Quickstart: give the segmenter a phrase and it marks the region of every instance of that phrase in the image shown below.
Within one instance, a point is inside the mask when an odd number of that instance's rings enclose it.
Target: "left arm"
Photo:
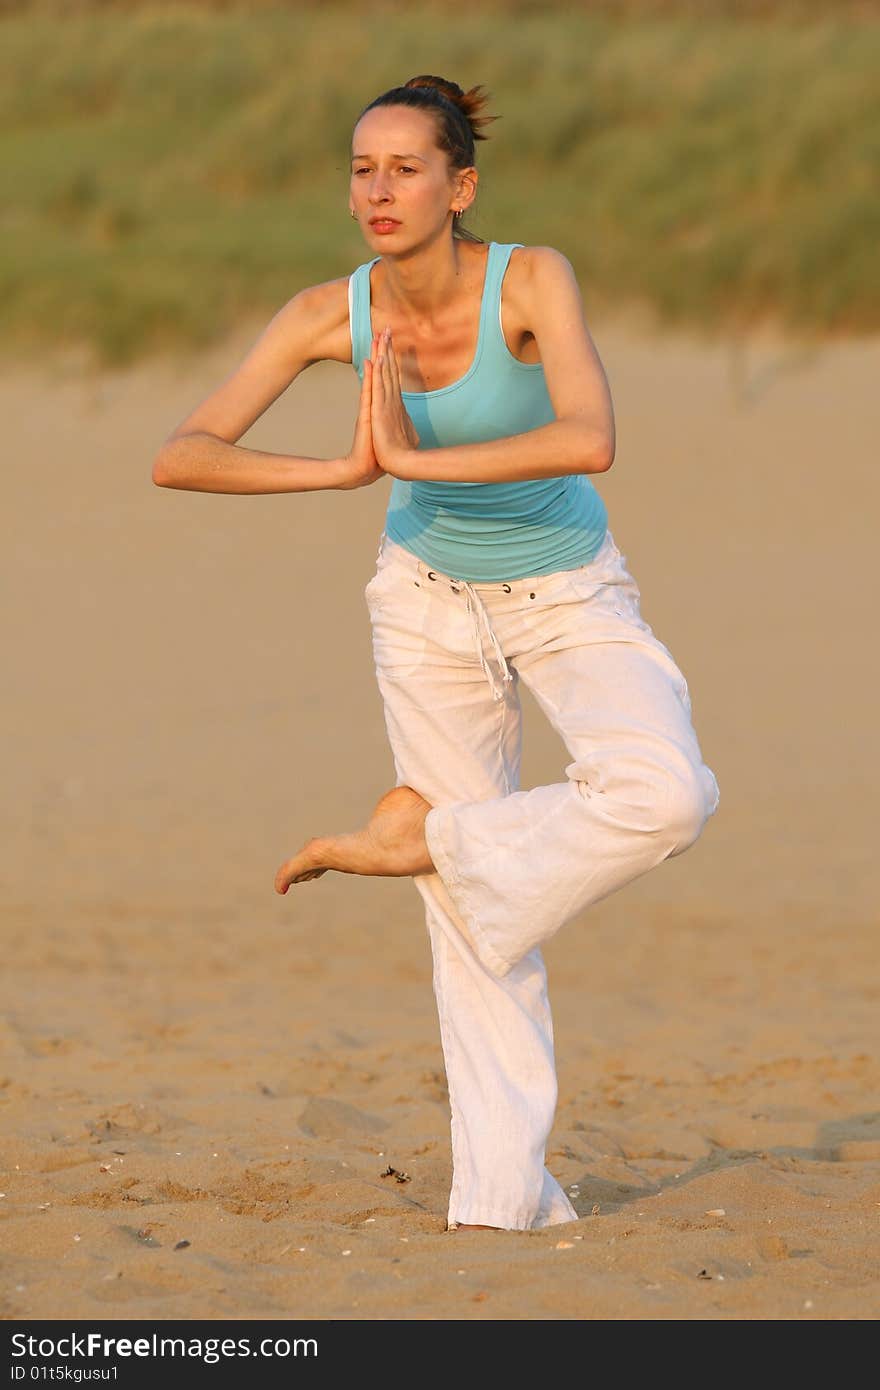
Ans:
[[[551,247],[531,247],[528,255],[525,282],[529,305],[529,321],[537,343],[556,420],[533,430],[486,442],[419,451],[403,433],[398,422],[406,416],[393,346],[388,338],[374,379],[382,394],[374,390],[374,447],[382,469],[396,477],[409,480],[492,482],[524,481],[548,477],[602,472],[611,467],[616,449],[613,407],[607,379],[587,327],[581,295],[572,266],[564,255]]]

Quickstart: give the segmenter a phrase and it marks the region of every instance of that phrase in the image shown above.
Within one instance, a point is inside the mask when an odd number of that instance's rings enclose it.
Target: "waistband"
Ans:
[[[432,568],[412,552],[393,540],[383,530],[377,553],[377,564],[392,562],[403,567],[414,576],[427,581],[446,584],[456,591],[466,587],[475,592],[490,594],[520,594],[531,598],[542,584],[553,580],[561,571],[515,579],[510,581],[465,581],[457,577]],[[599,549],[586,566],[574,567],[583,569],[599,563],[618,549],[608,529]]]
[[[376,557],[377,564],[390,563],[400,566],[420,582],[445,585],[455,594],[463,595],[473,625],[475,650],[492,692],[492,699],[504,699],[508,686],[514,684],[512,675],[481,594],[521,594],[525,599],[537,597],[540,581],[555,580],[556,575],[548,574],[528,575],[520,580],[471,582],[433,569],[410,550],[390,538],[387,531],[382,531]],[[612,542],[609,531],[596,557]],[[492,668],[492,658],[498,668],[499,679]]]

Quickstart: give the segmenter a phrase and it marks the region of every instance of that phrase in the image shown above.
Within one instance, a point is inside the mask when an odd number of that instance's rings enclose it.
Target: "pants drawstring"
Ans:
[[[445,576],[443,582],[448,582],[454,593],[465,592],[467,610],[473,625],[477,653],[481,667],[491,688],[494,700],[504,700],[506,692],[506,687],[513,682],[513,678],[494,630],[487,610],[479,595],[469,582]],[[501,675],[501,684],[497,680],[492,668],[491,658],[487,658],[484,639],[487,635]],[[377,555],[377,564],[381,559],[388,531],[382,530]],[[436,581],[442,577],[430,570],[426,570],[428,580]]]
[[[513,679],[484,604],[469,582],[456,581],[457,585],[465,591],[467,610],[473,620],[477,650],[481,666],[492,690],[493,700],[502,700],[505,696],[505,688]],[[501,672],[502,684],[499,686],[485,651],[481,624],[490,641]]]

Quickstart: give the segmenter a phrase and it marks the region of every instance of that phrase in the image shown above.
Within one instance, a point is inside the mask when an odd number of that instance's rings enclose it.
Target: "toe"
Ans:
[[[284,894],[292,883],[302,882],[322,875],[328,866],[321,866],[321,856],[320,846],[324,843],[317,839],[312,839],[295,855],[280,867],[275,876],[275,889],[280,894]]]

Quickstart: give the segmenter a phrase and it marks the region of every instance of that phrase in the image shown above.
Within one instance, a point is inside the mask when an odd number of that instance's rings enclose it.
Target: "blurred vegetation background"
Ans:
[[[333,0],[304,5],[267,0],[103,0],[0,0],[0,161],[3,171],[0,289],[3,354],[14,361],[54,346],[84,345],[98,364],[121,364],[168,349],[198,350],[253,315],[270,315],[303,285],[346,274],[371,254],[347,211],[350,140],[357,114],[374,96],[422,71],[489,88],[495,121],[476,150],[481,190],[466,225],[481,238],[558,246],[572,261],[591,309],[641,307],[659,322],[725,334],[768,323],[803,341],[875,333],[880,325],[880,4],[840,0],[630,0],[558,5],[499,0],[435,5]]]

